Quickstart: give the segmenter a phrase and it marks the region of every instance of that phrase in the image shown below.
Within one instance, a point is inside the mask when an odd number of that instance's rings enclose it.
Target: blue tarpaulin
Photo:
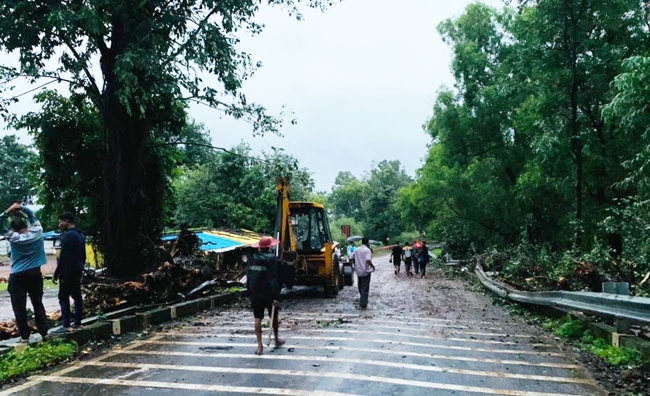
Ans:
[[[225,251],[232,250],[237,247],[242,246],[246,246],[243,243],[226,238],[202,232],[196,233],[202,243],[200,249],[204,251]],[[177,235],[167,235],[162,238],[163,241],[174,240],[179,236]]]
[[[56,231],[49,231],[43,233],[43,236],[45,240],[51,240],[60,239],[60,232]]]

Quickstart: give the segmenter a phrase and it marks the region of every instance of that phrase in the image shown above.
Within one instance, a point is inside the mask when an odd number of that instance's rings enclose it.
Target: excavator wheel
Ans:
[[[325,295],[333,298],[337,296],[338,292],[342,287],[340,283],[340,270],[339,265],[338,258],[334,257],[332,260],[332,284],[324,287]]]
[[[351,264],[349,262],[348,265],[343,264],[343,272],[342,276],[344,281],[344,285],[347,286],[353,286],[354,284],[354,270]]]

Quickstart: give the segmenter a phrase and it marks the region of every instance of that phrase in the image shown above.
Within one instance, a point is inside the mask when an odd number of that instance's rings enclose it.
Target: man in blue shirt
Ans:
[[[43,234],[43,229],[39,221],[31,210],[16,203],[0,215],[0,221],[7,216],[12,216],[11,225],[11,231],[5,236],[11,247],[11,270],[8,288],[19,334],[23,343],[29,343],[30,331],[26,309],[27,294],[29,296],[33,307],[36,324],[38,331],[44,339],[48,338],[48,330],[45,309],[42,302],[43,292],[43,278],[40,267],[46,263]],[[23,216],[25,214],[30,225],[25,221]]]
[[[85,238],[84,234],[75,226],[75,216],[69,212],[65,212],[59,216],[59,229],[64,232],[61,239],[61,247],[56,269],[53,278],[54,283],[60,280],[59,293],[59,301],[61,308],[61,313],[62,327],[67,331],[78,330],[82,328],[82,318],[83,308],[81,288],[81,280],[86,261]],[[73,320],[71,324],[70,299],[73,298],[75,310]]]

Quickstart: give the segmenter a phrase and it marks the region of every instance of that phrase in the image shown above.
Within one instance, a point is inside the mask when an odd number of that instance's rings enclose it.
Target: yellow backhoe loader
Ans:
[[[338,246],[338,242],[333,242],[326,213],[322,204],[311,202],[290,202],[290,183],[285,177],[277,182],[277,214],[274,237],[280,241],[275,252],[280,261],[279,274],[280,283],[290,288],[296,285],[323,286],[326,296],[335,297],[345,284],[350,284],[352,269],[342,267],[340,257],[333,252]],[[344,275],[344,273],[350,273],[350,279]]]

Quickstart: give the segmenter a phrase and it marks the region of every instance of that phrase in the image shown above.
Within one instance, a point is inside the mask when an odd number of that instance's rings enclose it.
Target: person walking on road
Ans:
[[[278,244],[277,240],[266,237],[262,237],[258,243],[250,246],[254,248],[259,248],[259,252],[252,255],[248,268],[247,275],[247,287],[251,297],[251,306],[255,320],[255,330],[258,346],[256,354],[263,355],[262,332],[262,322],[265,310],[267,309],[272,322],[272,327],[275,334],[275,346],[278,347],[286,343],[278,337],[278,316],[280,292],[280,285],[278,279],[278,268],[276,256],[269,249]]]
[[[365,236],[362,240],[362,245],[354,251],[355,270],[358,280],[358,286],[360,295],[359,306],[360,309],[367,309],[371,275],[375,268],[372,262],[372,252],[370,248],[369,239]]]
[[[75,226],[75,216],[69,212],[65,212],[59,216],[59,228],[63,232],[59,257],[57,263],[57,267],[53,276],[53,283],[60,282],[58,296],[61,309],[61,317],[63,329],[68,332],[82,329],[83,301],[82,302],[81,282],[86,260],[85,237],[83,233]],[[71,321],[70,297],[74,302],[74,317]]]
[[[350,241],[348,246],[347,248],[347,252],[348,260],[352,262],[353,262],[354,258],[353,255],[356,248],[356,245],[354,241]]]
[[[18,330],[22,343],[28,343],[31,331],[29,326],[26,306],[28,295],[31,301],[37,328],[43,339],[49,339],[46,312],[42,301],[43,295],[43,278],[40,267],[47,263],[44,248],[43,229],[40,222],[30,209],[15,203],[0,215],[0,221],[9,216],[13,217],[10,224],[11,230],[6,236],[10,244],[11,254],[11,269],[8,283],[8,288]],[[27,215],[28,224],[22,216]]]
[[[403,251],[402,246],[401,248],[400,244],[398,240],[395,245],[392,249],[392,252],[391,257],[389,261],[393,263],[395,268],[395,275],[399,276],[401,268],[402,253]]]
[[[415,274],[419,274],[420,267],[419,262],[419,245],[417,241],[413,241],[412,258],[412,262],[415,270]]]
[[[408,277],[409,276],[413,276],[413,272],[411,271],[412,259],[412,250],[408,242],[406,242],[403,248],[402,258],[405,264],[405,271]]]
[[[419,257],[419,261],[421,274],[421,278],[425,278],[426,274],[426,267],[429,262],[430,258],[429,255],[429,251],[425,241],[422,241],[422,246],[419,250],[418,257]]]

